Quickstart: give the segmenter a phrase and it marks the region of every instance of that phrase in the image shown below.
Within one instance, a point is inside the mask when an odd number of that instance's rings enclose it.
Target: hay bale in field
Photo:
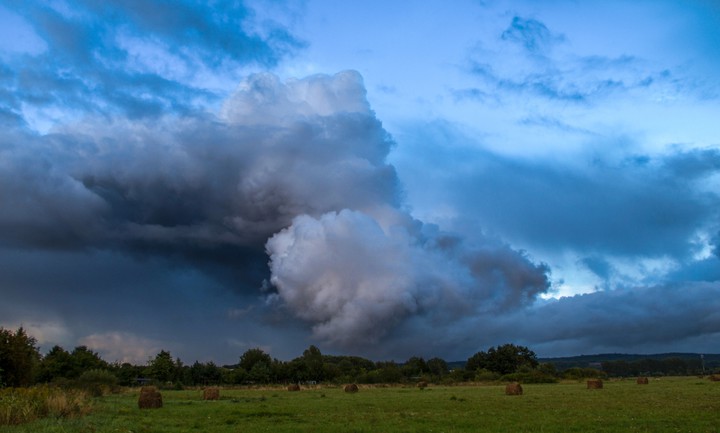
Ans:
[[[348,384],[350,385],[345,385],[344,390],[347,393],[356,393],[359,391],[359,387],[355,384]]]
[[[591,380],[587,380],[587,389],[602,389],[603,387],[603,381],[599,379],[589,379]]]
[[[139,409],[145,409],[162,408],[163,405],[161,393],[153,386],[147,386],[141,388],[139,397],[138,402]]]
[[[428,385],[429,384],[425,381],[421,381],[417,383],[417,387],[421,389],[423,389],[427,387]]]
[[[287,387],[288,392],[289,391],[300,391],[301,389],[299,385],[297,384],[292,384]]]
[[[505,394],[508,395],[521,395],[523,394],[523,390],[522,386],[518,383],[510,383],[506,385],[505,390]]]
[[[709,380],[715,382],[720,381],[720,375],[712,374],[714,375],[709,376]]]
[[[220,396],[220,389],[217,387],[208,387],[203,390],[203,400],[219,400]]]
[[[649,384],[649,379],[646,377],[638,377],[636,383],[641,385],[645,385]]]

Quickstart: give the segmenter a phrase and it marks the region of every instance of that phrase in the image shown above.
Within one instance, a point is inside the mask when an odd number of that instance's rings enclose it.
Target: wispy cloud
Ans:
[[[552,34],[545,24],[535,19],[528,19],[517,16],[514,16],[510,25],[501,35],[501,39],[520,44],[529,52],[535,54],[541,53],[549,49],[555,44],[561,42],[565,39],[562,35]]]
[[[134,118],[159,116],[168,112],[187,113],[202,105],[217,101],[220,96],[204,83],[215,75],[248,65],[273,66],[282,58],[302,47],[303,43],[279,25],[253,23],[253,11],[241,3],[211,6],[201,2],[187,1],[172,3],[152,0],[139,2],[110,2],[78,1],[71,5],[61,2],[49,3],[33,1],[15,5],[11,11],[44,46],[41,50],[29,50],[3,58],[5,74],[3,89],[18,102],[5,103],[6,117],[30,120],[39,125],[56,118],[61,112],[121,114]]]

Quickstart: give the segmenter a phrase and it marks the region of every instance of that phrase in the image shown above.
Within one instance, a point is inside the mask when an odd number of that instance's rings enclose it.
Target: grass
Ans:
[[[4,389],[0,391],[0,425],[13,425],[25,423],[41,418],[63,418],[78,417],[88,414],[91,410],[91,400],[86,392],[81,390],[65,390],[41,386],[30,388]]]
[[[11,432],[147,433],[228,432],[446,432],[720,432],[720,384],[697,378],[664,378],[652,380],[649,385],[637,385],[634,380],[606,382],[603,390],[587,390],[584,383],[574,382],[546,385],[524,385],[524,396],[505,396],[504,385],[410,388],[363,388],[356,394],[345,394],[341,388],[323,388],[290,393],[283,388],[258,390],[222,390],[219,401],[202,401],[202,391],[163,391],[164,408],[140,411],[137,407],[138,391],[97,399],[94,411],[86,417],[73,419],[45,419],[22,425],[0,427],[0,433]]]

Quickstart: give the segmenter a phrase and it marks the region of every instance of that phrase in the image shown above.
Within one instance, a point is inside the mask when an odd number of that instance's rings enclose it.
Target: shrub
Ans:
[[[478,369],[475,373],[474,380],[480,382],[495,381],[501,378],[500,374],[490,371],[486,369]]]
[[[566,379],[575,380],[580,380],[590,378],[603,378],[607,376],[605,372],[592,368],[581,368],[576,367],[565,370],[563,373],[563,377]]]
[[[85,390],[91,395],[95,397],[98,397],[110,392],[116,392],[118,388],[117,384],[118,380],[116,376],[107,370],[94,369],[85,372],[80,375],[76,381],[76,384],[78,388]]]
[[[87,414],[91,409],[91,401],[87,393],[81,390],[65,390],[45,386],[32,388],[11,388],[0,391],[0,425],[14,425],[29,422],[39,418],[50,417],[61,418],[81,416]]]
[[[553,375],[537,369],[524,369],[522,371],[502,376],[501,380],[505,381],[525,383],[557,383],[557,378]]]

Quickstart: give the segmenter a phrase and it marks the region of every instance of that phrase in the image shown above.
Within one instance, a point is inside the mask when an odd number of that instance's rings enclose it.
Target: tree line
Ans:
[[[186,364],[163,349],[143,365],[105,361],[95,352],[85,346],[78,346],[70,351],[55,345],[43,357],[39,351],[36,340],[21,327],[15,331],[0,328],[0,387],[22,387],[40,383],[51,383],[61,385],[94,384],[101,383],[105,386],[131,386],[150,382],[162,386],[242,385],[292,383],[410,383],[422,381],[436,383],[448,383],[503,380],[527,383],[543,383],[554,382],[561,378],[578,379],[583,377],[624,376],[644,374],[695,374],[696,368],[676,360],[629,363],[622,361],[603,363],[602,370],[590,368],[572,368],[558,373],[553,363],[540,363],[535,353],[526,347],[512,344],[505,344],[475,353],[461,366],[436,357],[427,360],[418,356],[413,356],[403,362],[385,361],[377,362],[356,356],[323,355],[318,347],[311,345],[298,357],[289,361],[276,360],[259,348],[252,348],[240,355],[237,364],[220,366],[211,361]]]
[[[642,376],[673,376],[702,375],[711,369],[705,367],[701,359],[684,359],[677,357],[671,357],[666,359],[643,359],[632,361],[619,360],[601,362],[602,370],[610,376],[617,377]]]

